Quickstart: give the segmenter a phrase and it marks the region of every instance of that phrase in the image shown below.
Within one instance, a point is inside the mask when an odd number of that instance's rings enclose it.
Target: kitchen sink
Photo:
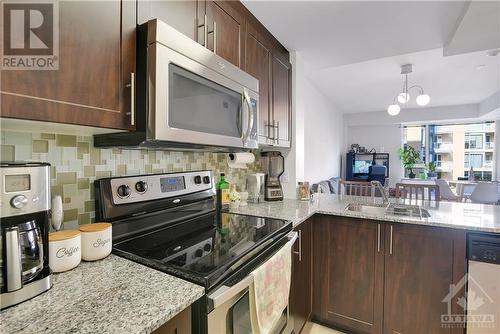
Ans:
[[[345,209],[349,211],[358,212],[367,214],[380,216],[381,215],[391,215],[409,217],[423,218],[427,218],[431,216],[428,210],[424,209],[417,205],[413,205],[397,204],[392,203],[388,205],[384,204],[385,205],[354,203],[349,203]]]

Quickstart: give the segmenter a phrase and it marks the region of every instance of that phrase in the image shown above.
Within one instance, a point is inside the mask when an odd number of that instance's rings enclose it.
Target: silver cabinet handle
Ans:
[[[217,54],[217,26],[216,21],[214,21],[213,26],[213,35],[214,33],[213,40],[213,50],[214,54]]]
[[[294,251],[293,253],[299,256],[299,262],[301,262],[302,258],[302,230],[299,230],[298,233],[298,239],[299,251]]]
[[[130,115],[131,119],[130,123],[133,127],[135,124],[135,73],[131,71],[131,76],[130,83],[126,84],[126,88],[130,88],[130,91],[131,111],[126,115]]]
[[[380,252],[381,240],[381,226],[382,225],[378,224],[377,229],[377,252]]]
[[[205,13],[204,18],[204,44],[203,44],[206,49],[207,47],[208,34],[207,21],[207,16]]]
[[[393,227],[391,224],[390,229],[390,239],[389,252],[392,256],[393,252]]]
[[[17,290],[22,288],[22,274],[21,251],[21,247],[19,241],[19,231],[18,227],[11,227],[6,229],[5,236],[6,258],[7,290],[8,292]]]
[[[276,144],[277,140],[277,123],[274,119],[273,121],[273,144]]]
[[[276,121],[276,126],[277,132],[276,141],[277,145],[281,144],[279,143],[280,139],[280,122],[278,121]]]

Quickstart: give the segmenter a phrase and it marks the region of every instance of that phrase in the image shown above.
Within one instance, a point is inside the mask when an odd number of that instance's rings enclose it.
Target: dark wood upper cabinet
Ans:
[[[322,259],[315,267],[315,289],[319,289],[314,295],[320,298],[316,306],[317,316],[320,320],[351,332],[362,333],[381,333],[382,321],[384,258],[383,247],[381,239],[381,225],[373,222],[341,217],[322,216],[318,218],[318,230],[314,233],[320,240],[315,240],[316,246],[314,254],[315,259]]]
[[[180,32],[194,40],[196,39],[197,33],[197,27],[198,23],[197,18],[197,6],[198,4],[196,0],[184,0],[175,1],[171,0],[167,1],[163,0],[150,1],[138,0],[137,13],[137,18],[138,24],[142,24],[152,19],[158,19],[168,24]]]
[[[272,71],[273,84],[272,91],[272,109],[274,125],[276,130],[275,137],[277,138],[276,145],[279,146],[290,147],[291,140],[290,136],[291,116],[291,65],[288,60],[273,54]]]
[[[314,218],[310,218],[294,229],[299,233],[299,238],[293,249],[292,272],[292,276],[290,302],[290,311],[293,321],[294,333],[299,334],[310,317],[312,310],[312,231]]]
[[[236,10],[231,2],[206,0],[207,30],[207,40],[206,47],[215,53],[238,67],[242,67],[244,51],[244,44],[243,40],[244,36],[245,20],[242,14]]]
[[[386,242],[385,263],[384,333],[397,333],[414,334],[429,333],[464,334],[463,328],[447,328],[442,326],[441,315],[447,315],[447,304],[442,301],[449,294],[450,284],[457,284],[465,274],[466,257],[465,248],[466,232],[447,229],[393,224],[386,226],[385,235]],[[452,314],[464,314],[464,310],[457,304],[458,298],[464,296],[463,291],[456,294],[451,302],[452,308]]]
[[[271,89],[271,61],[272,57],[271,48],[267,40],[254,28],[250,25],[247,25],[246,42],[246,54],[244,68],[246,72],[259,80],[259,122],[258,133],[260,142],[266,142],[269,135],[268,131],[270,131],[269,122],[272,118],[270,101]]]
[[[135,3],[128,1],[60,1],[59,6],[59,69],[46,71],[28,70],[2,71],[1,82],[1,117],[7,117],[126,129],[132,128],[130,115],[131,109],[130,83],[131,73],[135,72],[135,40],[136,12]]]

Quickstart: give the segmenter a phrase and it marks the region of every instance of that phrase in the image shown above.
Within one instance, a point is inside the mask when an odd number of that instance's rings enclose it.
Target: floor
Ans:
[[[312,322],[308,322],[305,326],[301,333],[304,334],[344,334],[344,333],[337,331],[321,325]]]

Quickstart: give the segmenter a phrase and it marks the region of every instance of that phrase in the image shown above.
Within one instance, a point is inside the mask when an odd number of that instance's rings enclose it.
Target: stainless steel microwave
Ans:
[[[241,149],[253,149],[258,147],[258,80],[163,22],[156,19],[138,27],[137,52],[137,74],[135,82],[130,86],[135,87],[136,97],[132,114],[137,131],[126,133],[95,135],[95,146],[107,147],[112,146],[147,148],[164,149],[185,149],[210,148],[221,151],[229,151]]]

